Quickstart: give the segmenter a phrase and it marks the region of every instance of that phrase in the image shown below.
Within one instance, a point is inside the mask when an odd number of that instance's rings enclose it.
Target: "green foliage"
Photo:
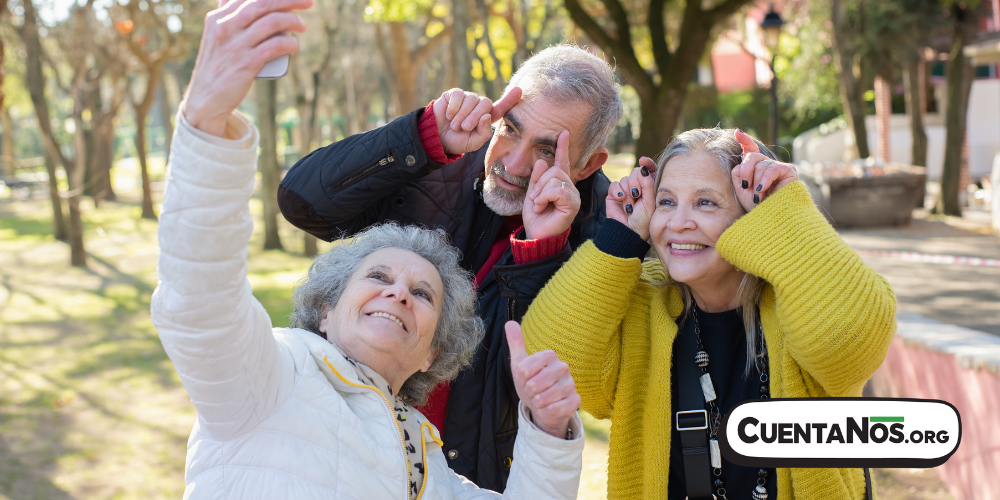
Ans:
[[[389,22],[400,21],[407,22],[414,21],[432,11],[432,9],[440,12],[442,7],[447,12],[447,7],[441,6],[436,9],[437,3],[435,0],[370,0],[365,10],[365,19],[369,22]]]
[[[782,112],[784,120],[792,130],[782,127],[782,135],[796,135],[840,114],[842,107],[839,95],[838,81],[834,66],[829,31],[825,24],[830,14],[814,7],[810,12],[803,13],[788,29],[787,36],[781,36],[775,69],[779,79],[778,97],[786,107]],[[823,9],[828,10],[824,3]]]

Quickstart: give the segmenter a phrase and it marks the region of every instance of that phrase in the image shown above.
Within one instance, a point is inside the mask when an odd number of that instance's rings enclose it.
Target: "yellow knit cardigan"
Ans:
[[[529,353],[552,348],[570,367],[586,411],[601,419],[612,419],[608,471],[608,499],[666,499],[672,419],[670,385],[672,347],[677,331],[676,319],[684,310],[679,289],[661,285],[667,276],[661,263],[618,258],[602,252],[591,242],[585,243],[535,298],[522,322]],[[767,280],[759,306],[764,335],[768,347],[771,396],[777,398],[830,397],[859,397],[867,380],[882,363],[895,330],[895,296],[886,280],[874,272],[846,245],[813,204],[805,185],[797,182],[784,187],[734,223],[718,240],[717,251],[737,268]],[[777,469],[778,500],[864,499],[865,487],[862,469],[792,469]],[[742,498],[750,492],[729,492],[731,498]]]

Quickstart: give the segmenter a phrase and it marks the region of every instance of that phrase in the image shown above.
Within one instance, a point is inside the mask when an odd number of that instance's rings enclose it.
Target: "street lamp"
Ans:
[[[768,11],[759,25],[764,34],[764,40],[765,44],[772,56],[770,64],[770,69],[772,73],[772,77],[770,89],[771,98],[770,109],[770,143],[776,146],[778,142],[778,105],[777,90],[778,80],[775,69],[775,59],[777,51],[781,29],[785,22],[774,8],[774,4],[771,3]]]

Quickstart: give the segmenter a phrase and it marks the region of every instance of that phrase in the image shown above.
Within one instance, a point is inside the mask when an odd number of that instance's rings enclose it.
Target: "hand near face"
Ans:
[[[795,166],[773,160],[760,153],[757,145],[750,136],[738,129],[735,133],[735,138],[741,145],[743,149],[743,162],[731,171],[732,180],[740,203],[747,212],[751,210],[761,202],[782,187],[798,180],[798,174]]]
[[[446,91],[437,99],[432,107],[442,145],[446,154],[455,155],[476,151],[492,137],[491,124],[499,120],[521,99],[521,88],[514,87],[496,103],[485,97],[456,88]]]
[[[530,410],[533,423],[546,433],[559,438],[565,438],[569,427],[570,420],[581,404],[581,398],[577,392],[567,364],[559,360],[556,354],[550,350],[543,351],[527,356],[522,330],[517,322],[508,321],[505,326],[510,354],[511,369],[518,397]]]
[[[606,201],[606,210],[607,216],[624,224],[634,231],[644,240],[649,239],[649,222],[655,210],[655,190],[654,181],[657,167],[653,160],[644,156],[639,159],[640,167],[633,169],[630,175],[610,184]]]
[[[558,137],[554,164],[550,167],[546,161],[540,159],[535,162],[522,209],[522,216],[527,239],[538,239],[559,235],[569,229],[581,206],[580,194],[570,176],[571,168],[569,157],[569,132],[564,130]]]
[[[306,28],[304,21],[292,12],[309,8],[314,0],[271,0],[267,1],[241,0],[229,0],[222,7],[207,14],[194,72],[182,108],[185,117],[193,127],[216,136],[225,137],[225,121],[247,94],[254,79],[266,62],[277,57],[297,53],[298,41],[287,32],[304,32]]]

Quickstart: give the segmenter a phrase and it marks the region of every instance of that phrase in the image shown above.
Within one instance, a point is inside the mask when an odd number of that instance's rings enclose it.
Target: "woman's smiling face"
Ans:
[[[715,248],[719,237],[745,212],[735,196],[730,174],[721,168],[716,158],[704,151],[675,156],[665,165],[655,197],[655,209],[650,221],[650,238],[659,257],[674,280],[693,286],[701,283],[710,284],[741,277],[742,273],[722,257]]]
[[[336,306],[327,311],[319,326],[329,339],[348,356],[368,366],[384,377],[397,391],[404,381],[418,371],[427,371],[436,355],[431,346],[444,300],[444,288],[440,275],[434,265],[414,252],[397,248],[383,248],[368,255],[353,273]]]

